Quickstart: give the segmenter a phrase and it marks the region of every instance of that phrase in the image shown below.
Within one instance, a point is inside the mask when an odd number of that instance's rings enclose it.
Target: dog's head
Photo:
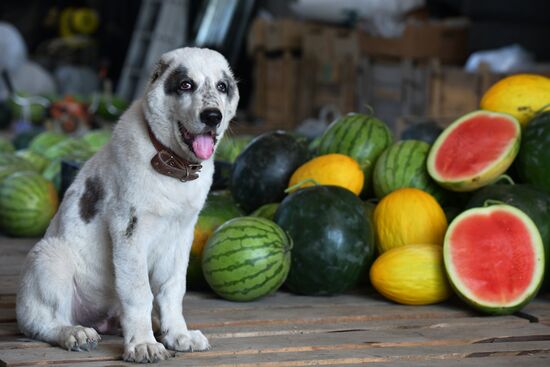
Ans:
[[[207,49],[186,47],[163,54],[154,69],[144,97],[143,110],[152,130],[160,141],[191,161],[200,162],[211,157],[214,152],[216,144],[220,140],[236,112],[239,96],[237,85],[227,61],[220,53]]]

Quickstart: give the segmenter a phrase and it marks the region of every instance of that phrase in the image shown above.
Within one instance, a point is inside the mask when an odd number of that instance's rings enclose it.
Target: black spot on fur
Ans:
[[[137,224],[137,220],[136,211],[135,207],[131,207],[130,210],[130,218],[125,234],[126,238],[130,238],[133,234],[135,230]]]
[[[103,200],[104,196],[104,191],[103,186],[101,182],[98,177],[90,177],[86,179],[85,185],[85,189],[79,201],[80,215],[82,219],[85,223],[89,223],[97,214],[99,209],[99,203]]]
[[[227,86],[227,95],[230,102],[233,98],[235,94],[236,84],[233,78],[224,71],[223,74],[223,82],[225,82]]]
[[[182,66],[179,66],[173,70],[167,78],[164,84],[164,88],[165,94],[169,95],[173,95],[177,96],[182,94],[182,92],[179,88],[181,83],[184,81],[190,81],[193,85],[191,92],[195,90],[196,86],[192,80],[188,75],[188,69]]]
[[[167,69],[169,65],[163,62],[164,61],[159,61],[155,67],[151,78],[151,82],[153,82],[163,75],[163,74]]]

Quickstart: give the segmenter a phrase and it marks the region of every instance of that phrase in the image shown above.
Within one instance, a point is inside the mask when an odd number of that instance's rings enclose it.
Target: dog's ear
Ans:
[[[168,68],[169,65],[164,61],[160,59],[154,67],[152,72],[151,77],[150,83],[152,83],[159,79]]]

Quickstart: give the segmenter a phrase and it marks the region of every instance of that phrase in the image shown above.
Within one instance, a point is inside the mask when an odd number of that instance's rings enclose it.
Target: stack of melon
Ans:
[[[307,145],[294,135],[283,131],[266,133],[252,140],[236,158],[230,176],[230,193],[243,214],[212,231],[202,250],[201,261],[207,284],[222,297],[235,300],[253,300],[274,292],[281,284],[291,292],[313,295],[337,294],[370,281],[372,286],[386,298],[404,304],[424,304],[440,302],[456,294],[472,306],[489,313],[510,313],[522,307],[536,295],[542,284],[550,242],[550,162],[545,144],[550,143],[550,113],[542,111],[550,100],[550,81],[545,78],[520,75],[500,83],[487,92],[480,110],[466,114],[441,132],[433,144],[411,139],[394,142],[389,127],[373,116],[350,114],[332,123],[324,134]],[[516,103],[517,117],[510,108]],[[519,183],[509,184],[512,175]],[[261,248],[268,253],[256,253]]]
[[[92,131],[79,138],[75,138],[64,134],[48,131],[37,134],[28,142],[25,147],[21,147],[21,140],[16,136],[13,142],[18,143],[20,149],[16,150],[14,144],[6,138],[0,139],[0,232],[11,236],[26,237],[39,236],[43,234],[58,207],[59,199],[62,195],[62,162],[71,162],[81,164],[102,147],[110,138],[110,131]],[[65,181],[65,186],[71,183]]]

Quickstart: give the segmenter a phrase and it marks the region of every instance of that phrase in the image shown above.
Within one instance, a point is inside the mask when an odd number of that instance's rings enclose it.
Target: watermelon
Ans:
[[[494,205],[489,207],[475,208],[467,210],[455,218],[449,227],[444,240],[444,263],[449,280],[458,295],[470,305],[483,312],[493,314],[510,314],[522,308],[535,296],[542,283],[545,263],[543,242],[535,224],[523,211],[508,205]]]
[[[202,288],[206,283],[203,276],[201,264],[202,258],[202,251],[208,239],[219,226],[233,218],[242,216],[242,212],[236,205],[236,204],[228,191],[211,191],[208,195],[204,206],[200,213],[194,229],[194,237],[190,255],[187,280],[188,284],[191,288]]]
[[[16,151],[15,155],[24,159],[31,164],[34,169],[38,172],[42,172],[46,167],[49,164],[49,160],[41,155],[29,149],[24,149]]]
[[[93,130],[83,135],[81,139],[87,143],[91,151],[95,153],[100,150],[103,146],[109,142],[112,136],[112,130],[103,129],[101,130]]]
[[[276,210],[278,209],[279,203],[269,203],[263,205],[250,214],[250,216],[261,217],[273,220]]]
[[[401,140],[418,140],[423,141],[429,144],[433,144],[434,142],[443,130],[435,121],[424,121],[426,122],[421,122],[410,125],[402,131],[400,136]]]
[[[237,203],[248,213],[264,204],[281,201],[285,195],[285,191],[292,173],[300,166],[308,160],[308,153],[305,144],[299,142],[291,135],[283,131],[276,131],[262,134],[250,142],[243,152],[239,155],[235,161],[230,182],[230,190]]]
[[[0,153],[0,167],[13,166],[18,168],[18,170],[34,170],[34,165],[22,157],[19,156],[13,153]]]
[[[35,172],[17,172],[5,178],[0,186],[0,229],[4,232],[9,235],[21,237],[29,237],[38,236],[43,234],[56,211],[58,206],[58,197],[52,183],[43,178],[41,175]]]
[[[4,137],[0,136],[0,153],[9,152],[14,152],[15,150],[15,148],[11,141]]]
[[[309,295],[327,295],[340,293],[356,285],[361,278],[365,275],[373,260],[375,247],[373,225],[366,214],[363,202],[349,190],[336,186],[312,186],[297,191],[284,198],[275,214],[275,221],[293,238],[292,263],[286,285],[292,292]]]
[[[216,160],[221,161],[232,163],[236,160],[237,157],[244,149],[252,139],[252,136],[245,135],[241,136],[231,136],[227,133],[220,141],[216,149],[215,158]]]
[[[101,95],[95,95],[92,100],[90,108],[94,114],[108,121],[117,121],[118,119],[127,108],[128,106],[128,102],[122,98],[109,94],[103,94]]]
[[[472,191],[493,182],[510,167],[519,150],[521,130],[519,122],[512,116],[507,114],[485,111],[475,111],[461,117],[446,128],[436,141],[430,151],[427,164],[429,173],[434,180],[444,187],[456,191]]]
[[[81,157],[86,159],[92,156],[94,153],[90,145],[86,141],[79,139],[69,138],[61,141],[51,146],[44,151],[43,154],[47,159],[52,160],[59,158],[71,156],[74,157]]]
[[[372,172],[377,159],[382,153],[392,142],[393,138],[391,132],[385,123],[375,117],[362,114],[350,114],[334,121],[326,130],[321,137],[317,147],[318,156],[331,153],[340,153],[354,158],[360,165],[364,173],[363,195],[369,190],[372,178]]]
[[[430,145],[424,142],[416,140],[406,140],[397,143],[391,146],[382,153],[375,165],[373,179],[373,186],[375,195],[380,199],[391,192],[400,188],[410,187],[420,189],[432,195],[438,202],[442,203],[446,197],[445,191],[436,182],[432,180],[427,171],[426,166],[427,157],[430,150]]]
[[[68,138],[68,136],[63,134],[50,131],[46,131],[40,133],[33,138],[30,142],[28,146],[29,149],[37,153],[42,154],[49,148],[54,145]]]
[[[545,249],[546,266],[545,269],[545,280],[543,284],[544,289],[550,290],[550,194],[547,193],[531,185],[525,184],[506,185],[502,184],[489,185],[475,192],[468,202],[466,208],[481,207],[491,203],[499,202],[505,204],[513,206],[521,210],[531,218],[537,227],[542,238]]]
[[[211,188],[213,190],[224,190],[228,189],[231,177],[233,164],[229,162],[216,160],[214,162],[214,171],[213,180]]]
[[[530,121],[523,132],[521,148],[517,159],[516,166],[517,171],[523,182],[532,184],[550,193],[550,121],[550,110],[540,114]]]
[[[228,221],[217,229],[209,239],[203,251],[202,266],[204,275],[211,288],[220,296],[231,301],[252,301],[268,295],[274,292],[283,284],[289,271],[292,242],[285,232],[273,222],[265,218],[251,217],[239,217]]]

